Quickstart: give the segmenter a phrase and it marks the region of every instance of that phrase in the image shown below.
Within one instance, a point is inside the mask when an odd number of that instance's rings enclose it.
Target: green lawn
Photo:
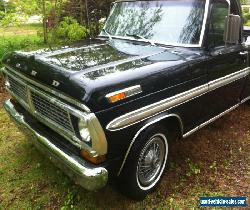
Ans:
[[[4,37],[15,36],[22,36],[33,35],[37,35],[37,33],[41,33],[42,31],[42,24],[27,24],[23,25],[10,27],[0,27],[0,36]]]
[[[0,26],[0,62],[2,58],[2,57],[8,53],[9,53],[16,50],[27,49],[37,49],[45,46],[43,43],[43,38],[37,34],[42,31],[42,26],[39,24],[31,24],[29,25],[22,25],[18,27],[14,27],[2,28]],[[1,61],[0,63],[0,68],[1,66]]]
[[[18,130],[15,126],[9,119],[2,107],[0,111],[0,203],[0,209],[116,209],[198,209],[198,198],[201,196],[214,196],[218,195],[227,196],[250,196],[250,161],[249,157],[250,151],[250,108],[242,106],[237,110],[210,126],[183,141],[178,142],[173,148],[172,161],[169,169],[164,176],[159,188],[142,202],[131,201],[123,196],[113,187],[109,186],[97,192],[88,192],[77,186],[37,151]]]

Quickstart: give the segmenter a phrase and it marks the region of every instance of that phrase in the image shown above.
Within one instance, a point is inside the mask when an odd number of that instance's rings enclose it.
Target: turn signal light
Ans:
[[[114,103],[118,101],[126,98],[126,93],[125,92],[121,92],[119,93],[118,93],[114,95],[108,97],[108,99],[110,103]]]
[[[80,155],[80,156],[94,164],[96,164],[96,165],[101,163],[105,161],[106,159],[106,155],[100,156],[96,156],[94,157],[90,155],[87,151],[83,150],[81,150]]]
[[[142,90],[140,85],[136,85],[136,86],[129,87],[118,91],[107,94],[106,97],[110,103],[114,103],[120,100],[122,100],[129,97],[142,93]]]

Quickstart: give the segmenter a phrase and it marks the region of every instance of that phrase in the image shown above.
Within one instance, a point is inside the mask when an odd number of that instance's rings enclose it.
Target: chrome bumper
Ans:
[[[5,102],[4,107],[10,116],[21,130],[27,135],[33,138],[28,138],[30,141],[54,163],[70,177],[78,184],[84,188],[92,191],[97,190],[103,187],[107,184],[108,178],[108,172],[105,168],[101,167],[94,167],[85,161],[80,158],[73,155],[66,154],[65,152],[60,149],[55,145],[46,137],[42,135],[36,130],[31,127],[25,120],[24,116],[17,111],[12,102],[9,100]]]

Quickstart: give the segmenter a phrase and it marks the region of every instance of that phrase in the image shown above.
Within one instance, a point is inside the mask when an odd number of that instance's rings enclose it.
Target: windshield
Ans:
[[[206,0],[165,0],[163,1],[143,1],[123,2],[119,2],[115,4],[105,25],[104,29],[112,36],[127,38],[131,39],[131,35],[135,37],[142,37],[145,39],[151,40],[156,43],[163,43],[173,45],[184,45],[182,44],[198,45],[201,40],[201,34],[205,11]],[[100,36],[108,36],[103,31]]]

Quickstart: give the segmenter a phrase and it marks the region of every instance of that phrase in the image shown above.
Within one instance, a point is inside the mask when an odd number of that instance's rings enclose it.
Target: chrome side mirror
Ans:
[[[245,46],[250,47],[250,37],[249,35],[246,39],[246,41],[244,43]]]
[[[227,17],[226,18],[225,23],[225,27],[224,40],[226,44],[238,44],[240,40],[240,34],[242,21],[240,16],[239,15],[235,15],[231,14]]]

